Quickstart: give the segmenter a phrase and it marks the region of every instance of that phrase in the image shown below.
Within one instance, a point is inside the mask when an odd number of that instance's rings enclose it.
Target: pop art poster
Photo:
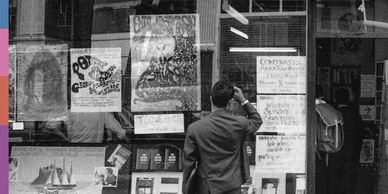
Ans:
[[[199,17],[195,14],[180,14],[178,15],[138,15],[130,16],[131,58],[131,107],[133,112],[170,111],[191,111],[200,110],[201,105],[200,84],[200,63],[199,32]]]
[[[8,117],[10,122],[13,122],[15,119],[15,114],[16,88],[16,49],[15,45],[10,45],[8,50],[9,54],[9,67],[8,82],[9,90],[8,95],[9,103],[8,101],[9,110]]]
[[[121,48],[84,48],[82,49],[71,49],[71,112],[121,112]]]
[[[9,187],[10,193],[17,194],[48,193],[73,194],[77,193],[88,194],[97,194],[102,193],[102,185],[95,185],[95,167],[104,166],[105,151],[105,147],[49,147],[27,146],[12,146],[11,158],[17,158],[17,177],[15,181],[10,182]]]
[[[17,64],[16,68],[17,72],[17,121],[39,121],[62,120],[65,115],[68,106],[67,101],[67,89],[68,57],[67,45],[62,45],[17,45]]]

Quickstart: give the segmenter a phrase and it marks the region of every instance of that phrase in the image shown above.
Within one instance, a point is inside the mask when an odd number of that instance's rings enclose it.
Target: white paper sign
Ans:
[[[365,98],[371,98],[375,97],[375,93],[376,93],[375,89],[376,83],[376,79],[374,75],[361,75],[361,88],[360,97]]]
[[[135,134],[145,134],[166,133],[183,133],[184,131],[184,115],[182,114],[156,114],[152,115],[134,115]]]
[[[360,105],[360,107],[359,111],[362,118],[362,120],[367,121],[371,121],[376,120],[376,106],[372,105]]]
[[[267,132],[290,133],[306,133],[305,123],[306,125],[306,120],[305,95],[257,95],[257,110],[263,119],[263,123],[259,131],[260,132]]]
[[[257,93],[306,93],[306,57],[300,56],[257,56]]]
[[[95,48],[89,49],[71,49],[71,112],[121,112],[121,48]]]
[[[305,146],[306,140],[305,136],[268,136],[258,135],[256,138],[256,171],[266,172],[297,173],[305,173],[305,157],[306,153]]]

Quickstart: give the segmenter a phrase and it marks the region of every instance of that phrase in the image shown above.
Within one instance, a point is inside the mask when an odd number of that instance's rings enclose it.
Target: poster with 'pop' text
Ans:
[[[71,49],[71,112],[121,112],[121,48],[85,48],[83,49]]]
[[[265,93],[306,93],[306,57],[300,56],[257,56],[257,92],[262,94]]]
[[[179,14],[175,15],[130,15],[130,35],[131,57],[131,108],[132,112],[173,111],[193,111],[200,110],[201,106],[200,83],[200,63],[199,32],[199,18],[197,14]]]
[[[305,95],[257,95],[257,109],[263,120],[263,123],[261,127],[259,132],[267,132],[290,133],[294,133],[305,134],[306,130],[306,107],[305,105],[306,99]]]

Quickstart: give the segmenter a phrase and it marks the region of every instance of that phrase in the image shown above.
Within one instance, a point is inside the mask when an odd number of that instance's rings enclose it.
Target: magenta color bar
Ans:
[[[8,136],[8,126],[0,126],[0,171],[0,193],[8,193],[8,173],[9,175],[8,166],[9,162],[8,161]]]
[[[0,29],[0,76],[8,76],[8,70],[9,66],[8,57],[8,29]]]

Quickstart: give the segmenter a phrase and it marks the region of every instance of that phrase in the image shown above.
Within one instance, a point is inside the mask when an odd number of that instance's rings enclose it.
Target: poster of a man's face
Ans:
[[[104,187],[117,187],[118,173],[118,168],[116,167],[96,167],[95,170],[95,181],[94,181],[96,185],[101,185]]]

